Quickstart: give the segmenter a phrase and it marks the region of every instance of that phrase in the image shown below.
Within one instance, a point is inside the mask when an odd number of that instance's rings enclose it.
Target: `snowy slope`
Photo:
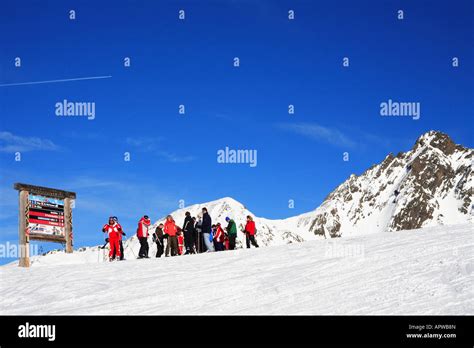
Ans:
[[[474,314],[474,241],[472,224],[464,224],[390,233],[356,235],[333,239],[324,239],[257,249],[243,249],[232,251],[178,257],[107,263],[93,262],[91,249],[72,254],[56,253],[54,264],[40,263],[29,269],[19,268],[15,265],[0,267],[0,314],[44,315],[49,314],[355,314],[456,314]]]

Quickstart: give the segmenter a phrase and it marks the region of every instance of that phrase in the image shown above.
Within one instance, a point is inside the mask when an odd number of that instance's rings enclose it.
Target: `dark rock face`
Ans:
[[[310,227],[310,231],[317,235],[326,236],[325,231],[326,230],[331,238],[337,237],[341,237],[340,231],[341,225],[339,221],[340,217],[337,214],[337,210],[333,209],[329,214],[325,212],[325,213],[316,216],[312,223]]]
[[[296,243],[303,242],[304,240],[301,236],[293,234],[293,233],[289,231],[285,231],[284,233],[283,231],[283,236],[287,241],[287,243]]]
[[[456,204],[458,213],[454,219],[463,219],[472,214],[473,194],[473,179],[472,164],[473,150],[456,144],[447,135],[440,132],[431,131],[419,137],[411,151],[404,153],[390,154],[378,165],[374,165],[359,176],[353,175],[327,196],[326,200],[315,212],[316,214],[310,225],[310,230],[319,235],[338,237],[346,231],[362,225],[364,230],[372,227],[392,231],[421,228],[427,224],[440,224],[453,222],[452,216],[447,218],[446,206]],[[345,219],[344,226],[340,215],[348,217],[349,223]],[[367,220],[373,213],[377,219]]]
[[[390,227],[394,231],[420,228],[425,221],[433,218],[433,214],[434,208],[431,204],[427,204],[424,200],[420,203],[413,200],[407,203],[407,204],[400,213],[394,216]],[[420,199],[426,200],[429,196],[423,195]]]
[[[415,144],[414,151],[420,146],[424,146],[429,145],[434,148],[438,149],[446,155],[452,155],[456,149],[462,151],[464,148],[461,146],[457,145],[451,140],[449,136],[443,133],[435,131],[430,131],[419,138]]]
[[[393,218],[391,226],[391,230],[399,230],[420,228],[425,221],[433,219],[433,211],[437,208],[436,203],[431,201],[431,197],[435,196],[437,191],[446,192],[453,186],[453,180],[455,177],[455,172],[448,162],[441,160],[438,154],[434,153],[427,148],[425,148],[422,153],[415,158],[411,164],[411,171],[401,186],[401,190],[407,190],[411,188],[413,199],[408,202]]]
[[[472,181],[474,176],[472,170],[471,166],[460,166],[456,172],[456,177],[460,176],[460,179],[456,185],[455,190],[455,196],[462,202],[462,206],[459,208],[462,213],[467,214],[469,213],[469,209],[472,203],[472,199],[474,192],[472,185]],[[471,182],[471,187],[468,186]]]

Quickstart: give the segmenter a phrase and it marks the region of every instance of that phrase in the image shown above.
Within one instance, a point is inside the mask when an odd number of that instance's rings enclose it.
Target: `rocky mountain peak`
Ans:
[[[456,145],[448,135],[444,133],[437,131],[432,130],[419,137],[415,143],[413,150],[415,151],[421,147],[432,147],[438,149],[446,155],[451,155],[456,149],[461,150],[463,149],[462,146]]]
[[[359,176],[352,175],[327,196],[322,205],[314,211],[312,220],[308,224],[309,230],[315,234],[333,237],[339,237],[345,233],[364,232],[398,231],[442,224],[462,223],[469,220],[472,213],[473,182],[474,180],[471,165],[473,150],[454,143],[448,135],[437,131],[429,131],[418,138],[410,151],[398,153],[395,157],[391,152],[378,164],[372,166]],[[310,220],[306,215],[304,221]]]

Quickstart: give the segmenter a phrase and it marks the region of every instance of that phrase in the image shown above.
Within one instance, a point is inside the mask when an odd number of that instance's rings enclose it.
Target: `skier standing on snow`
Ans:
[[[228,217],[226,217],[226,221],[228,224],[226,228],[229,240],[229,250],[234,250],[235,248],[237,232],[237,229],[236,224],[233,219],[231,219]]]
[[[108,224],[105,224],[102,230],[104,233],[108,233],[108,237],[110,246],[109,255],[109,261],[113,261],[116,257],[120,258],[119,235],[119,229],[118,225],[114,219],[112,218],[114,217],[109,217],[109,221]]]
[[[126,235],[123,231],[122,227],[118,221],[118,219],[115,215],[113,218],[116,223],[117,223],[119,235],[119,239],[120,255],[120,260],[124,260],[124,250],[123,246],[122,237]],[[114,256],[115,258],[115,255]]]
[[[192,217],[192,241],[193,243],[191,247],[191,248],[195,254],[196,253],[198,252],[197,248],[197,244],[198,236],[196,225],[197,225],[196,221],[196,217]]]
[[[149,250],[148,240],[149,232],[150,220],[148,216],[144,215],[140,220],[138,224],[137,232],[137,236],[139,240],[140,244],[139,256],[138,257],[139,259],[144,258],[149,258],[148,254]]]
[[[171,215],[167,215],[166,221],[164,225],[164,233],[169,236],[167,238],[166,255],[164,256],[169,256],[169,251],[171,251],[171,256],[176,256],[178,252],[178,243],[176,234],[177,232],[177,228],[173,219]]]
[[[177,255],[183,255],[185,239],[184,234],[181,228],[177,227],[177,235],[178,251]]]
[[[212,243],[214,250],[217,250],[216,245],[216,243],[214,237],[216,234],[216,225],[213,224],[211,227],[211,229],[212,233],[211,233],[210,237],[209,237]]]
[[[213,244],[211,241],[212,227],[212,220],[209,214],[208,213],[207,208],[203,207],[202,210],[203,217],[202,220],[202,224],[201,228],[205,246],[206,244],[207,252],[211,252],[214,251]]]
[[[250,242],[254,247],[258,248],[259,247],[255,239],[255,235],[256,231],[255,223],[250,215],[248,216],[247,217],[247,221],[244,232],[246,236],[246,244],[247,248],[250,248]]]
[[[229,240],[228,235],[225,231],[224,234],[224,248],[225,250],[229,250]]]
[[[162,223],[160,223],[155,230],[154,235],[154,239],[157,245],[157,250],[156,257],[159,258],[163,255],[164,251],[164,236],[163,227],[164,227]]]
[[[223,251],[225,250],[224,243],[224,237],[225,235],[220,223],[219,222],[216,226],[216,231],[214,236],[215,246],[215,250],[218,251]]]
[[[186,212],[185,214],[185,218],[182,229],[184,234],[185,251],[185,255],[194,253],[194,247],[193,249],[194,241],[193,235],[194,233],[194,221],[192,217],[191,216],[190,212]]]
[[[201,253],[203,252],[203,248],[202,229],[202,221],[201,216],[200,218],[198,214],[198,220],[195,225],[195,248],[197,253]]]

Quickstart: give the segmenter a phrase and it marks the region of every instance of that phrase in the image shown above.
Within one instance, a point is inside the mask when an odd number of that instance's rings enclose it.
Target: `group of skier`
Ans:
[[[140,244],[140,248],[138,254],[138,258],[149,258],[149,245],[148,240],[151,234],[153,242],[157,244],[157,250],[156,257],[158,258],[165,254],[165,257],[217,251],[234,250],[236,246],[237,228],[235,221],[227,216],[225,219],[227,225],[224,229],[220,223],[212,224],[212,219],[206,208],[202,208],[202,214],[197,217],[191,217],[190,213],[186,212],[182,228],[176,225],[175,221],[171,215],[167,216],[165,222],[158,225],[154,231],[150,231],[151,222],[148,216],[144,215],[139,221],[136,234]],[[104,225],[102,231],[108,234],[103,249],[108,242],[110,245],[109,260],[123,260],[124,251],[123,249],[122,238],[125,234],[116,217],[110,217],[108,223]],[[246,237],[246,245],[248,249],[252,245],[257,248],[259,247],[255,239],[256,231],[255,223],[250,215],[246,219],[245,227],[240,226],[242,231]]]

